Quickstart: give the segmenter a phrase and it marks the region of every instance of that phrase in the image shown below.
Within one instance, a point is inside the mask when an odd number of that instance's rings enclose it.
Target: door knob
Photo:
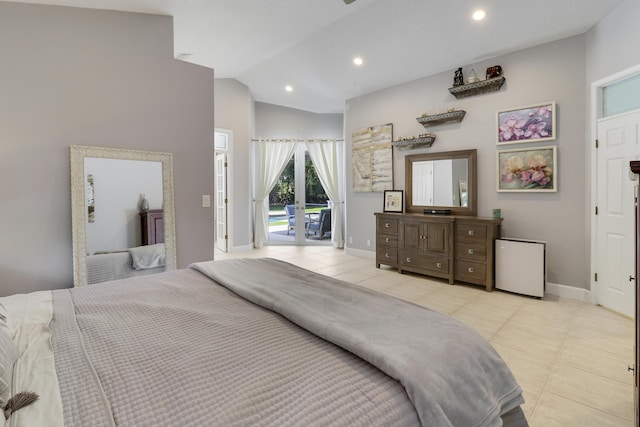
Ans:
[[[630,275],[629,278],[629,280],[630,282],[635,280],[635,277],[634,277]]]

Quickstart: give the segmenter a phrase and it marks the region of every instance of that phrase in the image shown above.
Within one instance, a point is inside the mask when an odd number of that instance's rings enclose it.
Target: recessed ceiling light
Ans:
[[[479,21],[485,18],[486,14],[484,10],[476,10],[472,15],[474,20]]]
[[[353,62],[354,64],[359,66],[363,64],[363,59],[360,57],[355,57],[353,60]]]
[[[293,87],[289,85],[285,86],[285,91],[290,92],[291,92],[293,91]]]

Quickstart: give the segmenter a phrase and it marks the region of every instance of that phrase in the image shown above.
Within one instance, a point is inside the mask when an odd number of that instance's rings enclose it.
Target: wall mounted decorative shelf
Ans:
[[[455,111],[433,115],[428,115],[416,118],[416,120],[425,127],[433,126],[442,124],[450,122],[460,122],[464,117],[467,111],[461,110],[457,110]]]
[[[433,136],[401,140],[392,142],[392,145],[400,150],[406,150],[422,148],[428,148],[432,146],[436,138],[434,134]]]
[[[485,93],[497,91],[501,88],[505,81],[505,77],[501,76],[473,83],[451,87],[447,90],[457,98],[461,98]]]

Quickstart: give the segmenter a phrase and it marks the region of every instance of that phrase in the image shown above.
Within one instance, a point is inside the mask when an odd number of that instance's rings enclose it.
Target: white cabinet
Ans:
[[[544,297],[544,290],[546,282],[546,242],[528,240],[503,238],[495,240],[495,288],[503,290],[540,298]]]

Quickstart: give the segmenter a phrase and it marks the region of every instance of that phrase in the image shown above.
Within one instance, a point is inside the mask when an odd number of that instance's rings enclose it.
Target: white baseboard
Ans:
[[[592,303],[591,298],[591,294],[590,290],[564,285],[547,282],[546,284],[545,293],[546,293],[563,298],[571,299],[581,301],[581,302]]]
[[[228,252],[231,253],[235,253],[248,252],[252,250],[253,248],[253,244],[247,244],[249,245],[239,246],[235,246],[228,249]]]
[[[345,246],[345,254],[357,256],[369,259],[375,259],[376,255],[377,254],[373,251],[363,250],[351,248]]]

